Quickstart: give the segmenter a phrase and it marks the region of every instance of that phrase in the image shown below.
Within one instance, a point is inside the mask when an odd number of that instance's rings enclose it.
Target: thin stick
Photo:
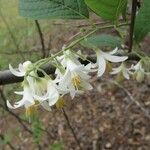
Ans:
[[[9,147],[13,150],[16,150],[14,146],[13,146],[8,140],[6,144],[10,146]],[[5,139],[4,135],[0,133],[0,137],[4,142],[5,140]]]
[[[137,4],[137,0],[132,0],[132,7],[131,20],[130,28],[129,37],[129,52],[133,51],[132,50],[133,44],[133,36],[135,21],[136,16]]]
[[[109,80],[111,81],[110,82],[114,84],[124,91],[130,99],[132,102],[133,103],[137,105],[137,107],[139,107],[143,112],[146,117],[150,119],[150,116],[147,110],[144,109],[144,107],[142,107],[140,103],[136,100],[134,98],[129,91],[120,84],[118,82],[114,81]]]
[[[0,106],[5,110],[11,115],[16,118],[16,119],[25,130],[31,134],[32,134],[32,131],[29,129],[28,128],[23,122],[21,118],[17,115],[8,109],[6,102],[7,100],[4,94],[2,89],[0,89],[0,95],[4,103],[4,107],[3,108],[1,104]]]
[[[72,127],[67,114],[64,108],[62,108],[62,111],[65,118],[67,122],[68,126],[70,129],[74,137],[74,138],[80,149],[81,150],[83,150],[81,146],[80,141],[79,141],[75,132],[73,128],[74,127]]]
[[[44,40],[43,34],[39,23],[38,20],[35,20],[36,27],[37,27],[40,39],[42,48],[42,58],[45,58],[46,56],[46,52]]]

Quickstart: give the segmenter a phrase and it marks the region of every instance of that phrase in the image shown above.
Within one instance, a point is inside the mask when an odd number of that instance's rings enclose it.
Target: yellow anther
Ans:
[[[110,72],[112,69],[112,64],[111,63],[107,61],[106,65],[107,67],[106,68],[106,72]]]
[[[60,97],[56,104],[57,109],[60,109],[64,107],[65,105],[65,101],[63,97]]]
[[[80,76],[76,75],[78,76],[76,76],[72,78],[72,82],[75,88],[76,90],[77,88],[77,90],[81,88],[81,80]]]
[[[39,103],[38,101],[35,101],[35,104],[27,108],[26,109],[26,117],[28,117],[30,119],[35,116],[36,116],[37,112],[37,110]]]

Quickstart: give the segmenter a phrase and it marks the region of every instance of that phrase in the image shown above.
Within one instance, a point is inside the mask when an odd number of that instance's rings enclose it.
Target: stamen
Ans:
[[[57,109],[60,109],[64,107],[65,105],[65,101],[63,97],[60,97],[57,102],[56,105]]]
[[[81,79],[79,75],[76,75],[76,76],[72,78],[72,82],[76,90],[80,89],[81,87]]]
[[[32,117],[33,118],[36,116],[37,112],[37,110],[39,103],[38,101],[35,101],[35,104],[27,108],[26,109],[26,117],[30,119],[29,120],[30,122]]]

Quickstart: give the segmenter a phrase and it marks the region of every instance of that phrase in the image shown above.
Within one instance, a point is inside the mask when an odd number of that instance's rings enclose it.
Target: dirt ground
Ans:
[[[79,140],[83,149],[84,150],[105,150],[109,149],[116,150],[150,150],[150,84],[144,83],[137,83],[133,81],[125,81],[121,87],[115,86],[107,80],[96,79],[96,76],[92,81],[94,89],[91,91],[87,92],[83,95],[79,96],[72,100],[68,97],[66,97],[66,105],[65,110]],[[63,141],[63,150],[78,150],[79,148],[68,126],[63,114],[61,110],[53,109],[53,112],[44,112],[40,117],[46,129],[49,134],[48,137],[43,131],[43,136],[40,143],[43,150],[51,149],[49,146],[61,140]],[[13,135],[14,136],[12,142],[14,146],[24,150],[29,149],[27,150],[39,149],[32,143],[33,141],[28,133],[22,130],[17,136]],[[16,129],[17,121],[13,120],[15,119],[9,115],[7,118],[2,118],[0,122],[1,127],[3,127],[5,131],[12,131]],[[127,91],[123,89],[123,87],[128,89]],[[9,149],[6,145],[5,150]],[[42,112],[42,109],[39,109],[40,113]]]

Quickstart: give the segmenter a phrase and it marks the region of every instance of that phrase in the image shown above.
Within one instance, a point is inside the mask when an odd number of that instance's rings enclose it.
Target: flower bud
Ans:
[[[138,82],[142,82],[144,79],[144,72],[138,71],[136,75],[136,79]]]

